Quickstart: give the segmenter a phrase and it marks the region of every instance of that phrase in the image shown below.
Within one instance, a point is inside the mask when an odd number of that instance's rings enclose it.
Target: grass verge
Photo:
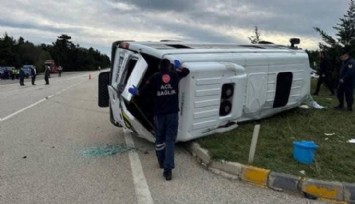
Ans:
[[[269,118],[258,121],[240,123],[238,128],[232,131],[207,137],[202,138],[196,141],[203,147],[207,149],[214,160],[227,160],[247,164],[249,151],[254,125],[259,123],[261,126],[253,166],[256,166],[269,169],[273,171],[302,176],[301,171],[305,171],[306,177],[334,181],[355,182],[355,145],[347,142],[350,139],[355,138],[355,112],[334,110],[336,109],[331,108],[337,105],[338,101],[335,96],[329,96],[328,90],[323,85],[320,95],[313,97],[319,104],[328,108],[322,110],[298,108],[278,114]],[[315,162],[311,165],[304,165],[299,163],[293,159],[293,141],[299,140],[313,140],[319,147],[315,155]],[[325,133],[336,133],[328,136]],[[313,88],[315,81],[312,81]]]

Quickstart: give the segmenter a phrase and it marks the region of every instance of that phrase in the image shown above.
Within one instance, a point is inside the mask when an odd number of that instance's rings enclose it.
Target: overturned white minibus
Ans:
[[[99,73],[99,107],[110,107],[110,118],[112,123],[117,126],[122,126],[131,130],[139,136],[154,142],[153,125],[153,111],[154,103],[152,95],[134,97],[128,92],[128,88],[134,85],[139,87],[154,73],[158,71],[158,65],[161,59],[166,58],[172,62],[176,59],[181,61],[182,65],[190,70],[190,74],[181,80],[179,88],[179,125],[177,141],[187,141],[219,132],[228,131],[236,127],[238,122],[259,119],[299,106],[310,93],[310,67],[307,53],[293,46],[293,42],[298,40],[293,39],[290,47],[271,44],[258,44],[248,45],[205,43],[187,43],[172,41],[149,42],[118,41],[113,43],[111,59],[112,63],[110,71]]]

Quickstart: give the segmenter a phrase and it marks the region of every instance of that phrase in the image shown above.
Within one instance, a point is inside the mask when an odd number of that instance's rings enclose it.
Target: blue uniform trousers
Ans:
[[[155,130],[155,135],[156,139],[155,143],[156,145],[155,150],[156,148],[156,153],[160,168],[164,168],[164,170],[172,170],[175,166],[174,158],[175,144],[178,128],[178,113],[171,113],[173,114],[162,115],[158,115],[154,116]]]
[[[337,97],[339,101],[339,105],[343,107],[344,107],[344,95],[347,103],[347,107],[352,107],[353,103],[353,86],[350,84],[340,84],[337,91]]]

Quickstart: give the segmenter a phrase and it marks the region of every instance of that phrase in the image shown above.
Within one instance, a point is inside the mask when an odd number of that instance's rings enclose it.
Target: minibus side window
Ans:
[[[282,73],[278,73],[276,83],[276,91],[274,100],[273,107],[274,108],[282,107],[287,105],[290,94],[292,84],[293,76],[292,72],[280,72]]]
[[[130,58],[126,64],[126,66],[124,70],[123,71],[120,83],[120,87],[121,87],[123,91],[129,78],[136,64],[138,59],[136,58]]]
[[[121,70],[122,65],[124,58],[124,56],[120,55],[118,61],[119,59],[118,64],[116,76],[114,81],[117,82],[118,82],[120,70]]]

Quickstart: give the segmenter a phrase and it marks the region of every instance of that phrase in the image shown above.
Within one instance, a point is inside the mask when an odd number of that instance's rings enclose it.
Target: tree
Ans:
[[[318,58],[319,54],[319,52],[315,50],[308,50],[306,49],[305,51],[308,55],[310,66],[313,69],[317,70],[319,66]]]
[[[248,37],[248,38],[252,44],[258,44],[261,40],[260,35],[261,37],[261,35],[258,30],[258,28],[259,27],[255,26],[254,31],[255,36],[252,36]]]
[[[18,68],[26,64],[36,65],[38,73],[44,71],[44,61],[51,59],[55,60],[57,64],[63,66],[67,72],[68,71],[97,70],[98,66],[107,67],[110,65],[110,61],[108,57],[102,54],[97,50],[93,48],[85,49],[87,48],[81,48],[79,44],[75,44],[70,41],[71,37],[65,34],[60,35],[52,45],[41,44],[39,45],[35,45],[21,37],[17,41],[12,37],[5,33],[3,37],[0,37],[0,66],[14,66]]]
[[[21,45],[25,43],[25,41],[23,37],[19,37],[19,38],[17,42],[18,45]]]
[[[318,27],[314,27],[315,30],[320,34],[322,39],[326,44],[320,43],[318,47],[322,50],[327,51],[330,49],[339,49],[340,46],[348,46],[352,48],[354,48],[355,44],[355,7],[354,0],[350,0],[349,7],[348,11],[347,12],[342,19],[341,17],[340,19],[340,23],[333,27],[334,29],[338,31],[336,35],[337,37],[336,39],[329,35],[324,31]]]
[[[59,36],[58,37],[55,43],[53,43],[53,46],[51,50],[51,54],[58,65],[65,66],[66,70],[72,70],[72,68],[69,57],[70,57],[70,51],[71,49],[75,49],[75,47],[71,41],[70,42],[71,36],[64,34],[63,34]]]
[[[341,23],[340,23],[336,26],[333,27],[334,29],[338,31],[338,32],[336,35],[338,36],[338,40],[342,45],[347,46],[352,46],[352,48],[355,44],[355,8],[354,1],[352,0],[350,0],[350,4],[349,9],[342,19],[341,17],[340,19]]]
[[[337,77],[340,66],[340,63],[338,59],[340,48],[346,46],[354,51],[355,45],[355,7],[354,0],[350,0],[349,4],[349,8],[343,18],[340,18],[340,23],[333,27],[337,32],[336,34],[337,38],[335,38],[328,34],[319,27],[314,27],[315,31],[319,33],[324,43],[319,43],[320,50],[324,51],[330,60],[331,66],[333,70],[332,82],[335,86],[337,82]]]
[[[3,37],[4,38],[0,38],[0,65],[5,66],[13,66],[17,64],[18,64],[18,62],[15,51],[16,40],[15,40],[6,33],[5,33]]]

